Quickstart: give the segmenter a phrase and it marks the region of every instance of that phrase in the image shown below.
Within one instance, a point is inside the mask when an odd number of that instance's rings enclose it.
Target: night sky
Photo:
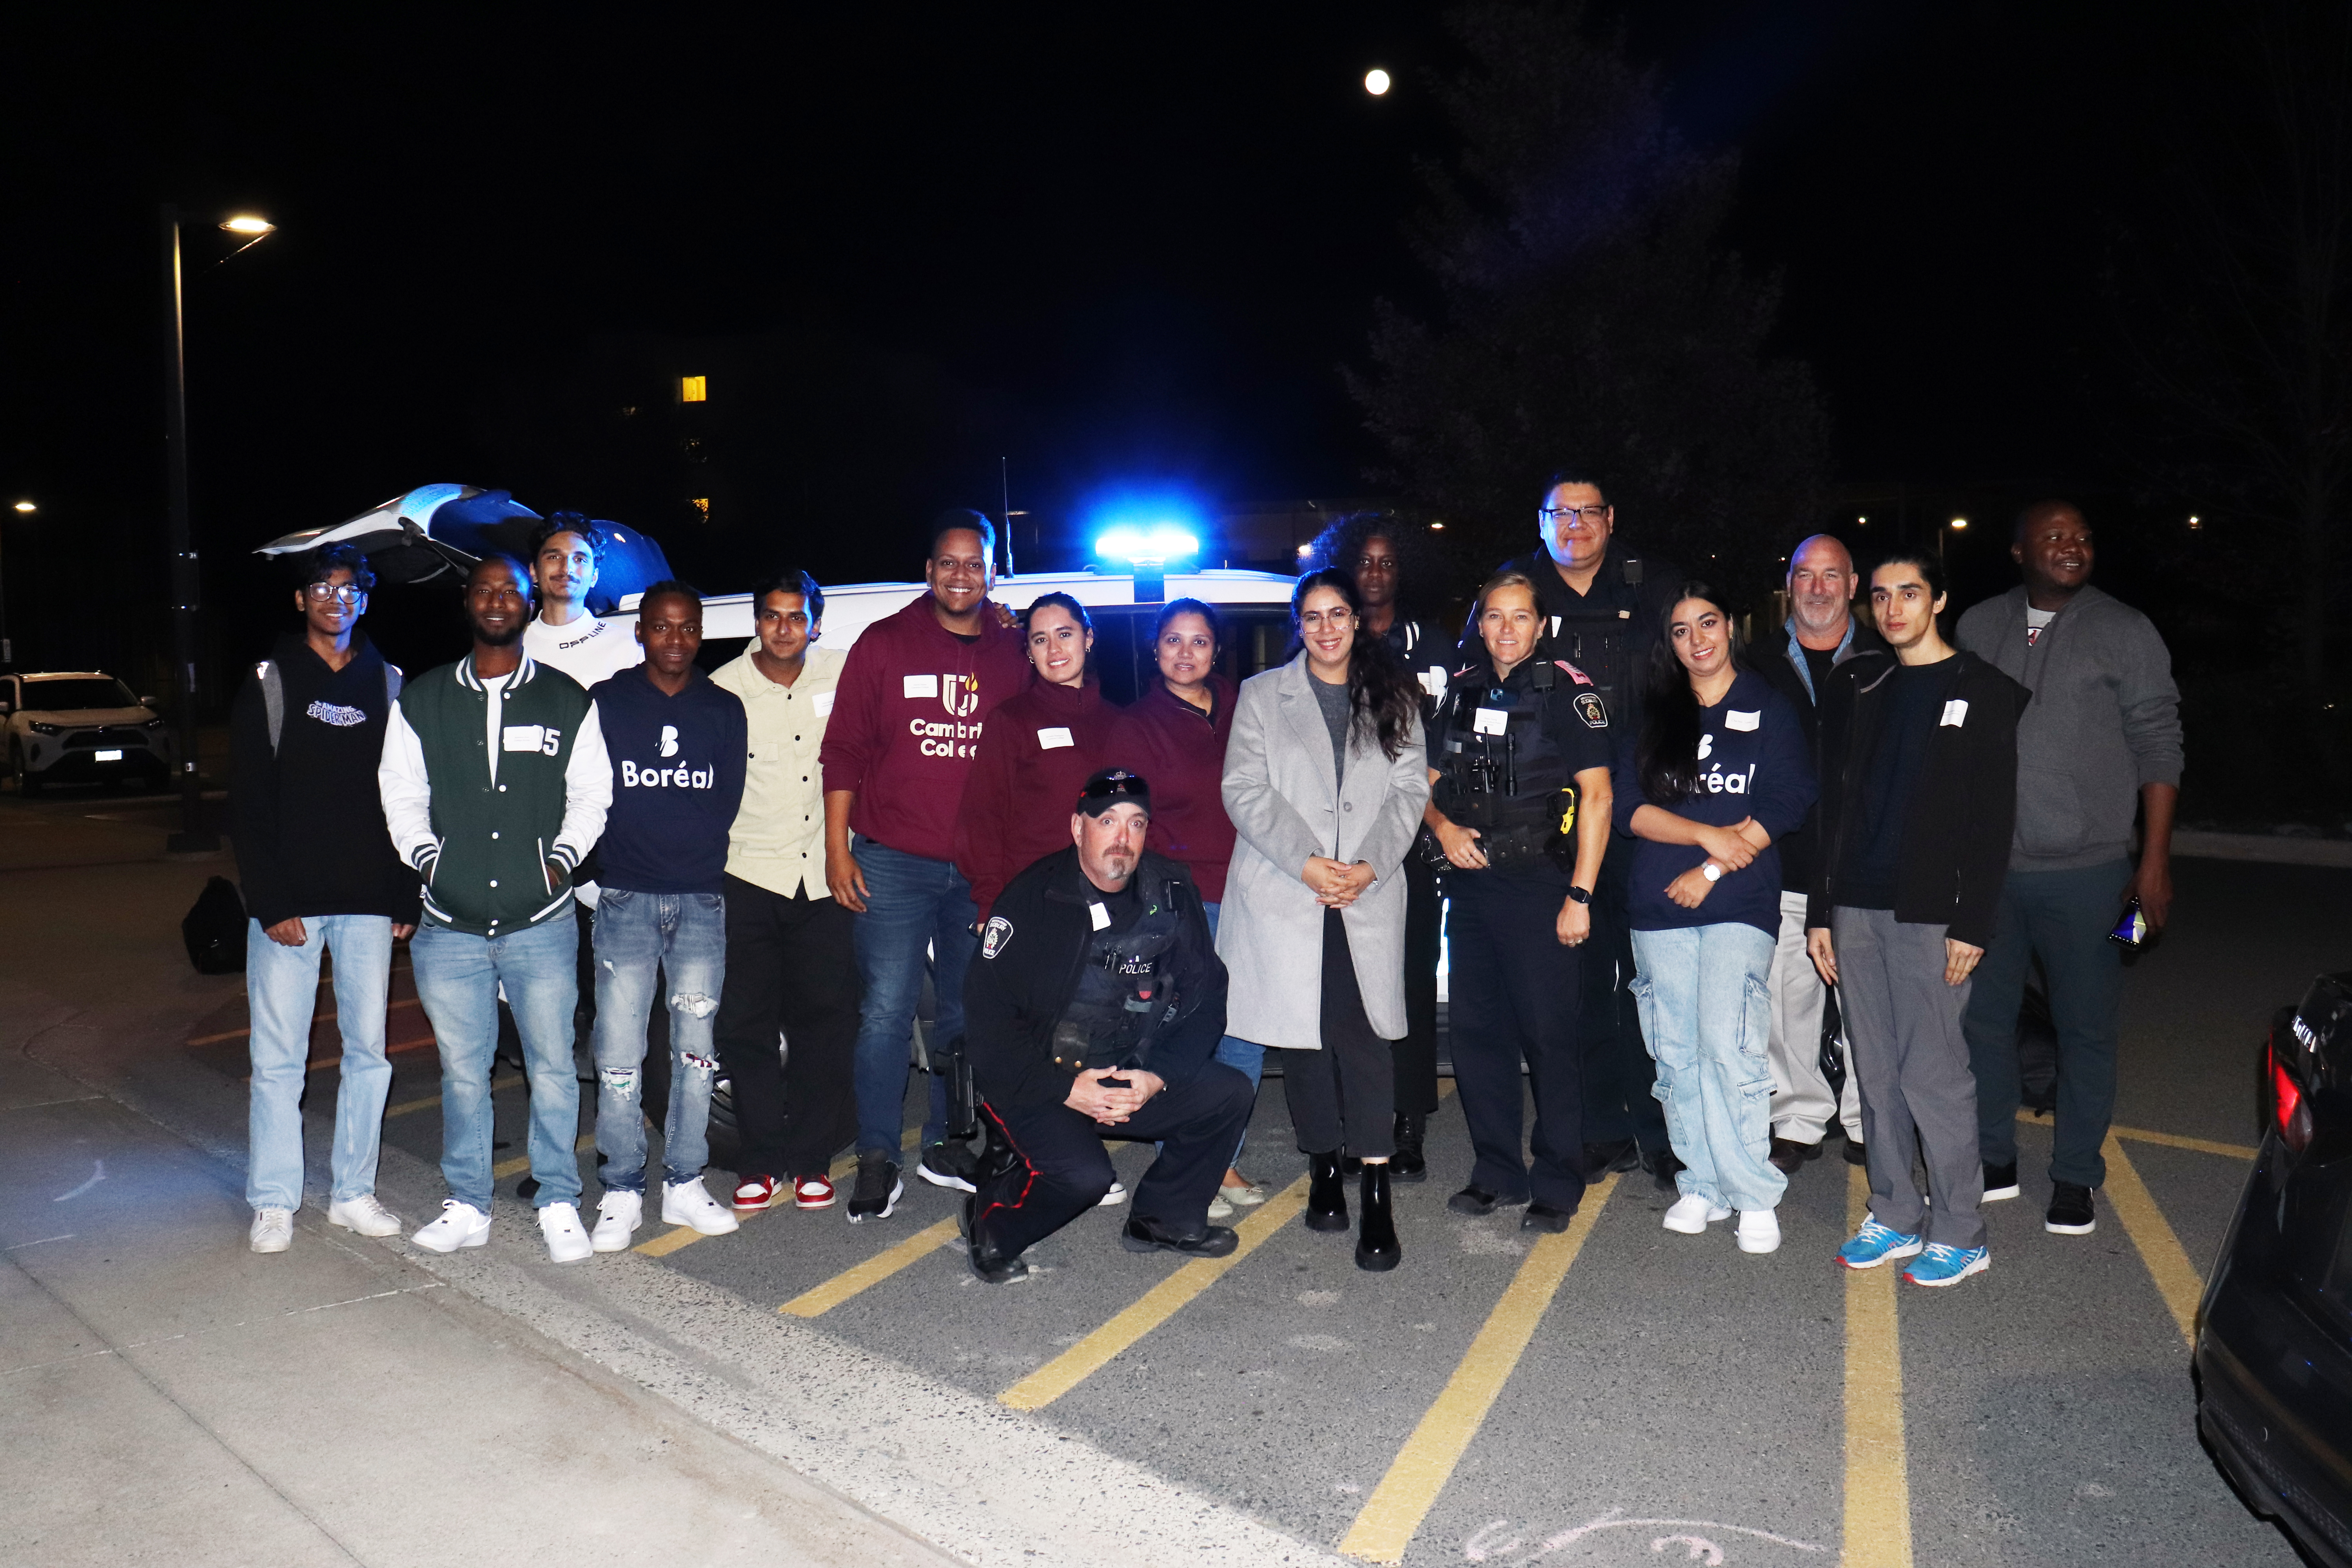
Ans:
[[[0,222],[0,491],[40,503],[32,520],[4,513],[9,619],[26,668],[113,663],[136,679],[163,638],[157,202],[188,213],[191,442],[213,657],[242,659],[266,641],[280,591],[244,552],[279,531],[336,521],[421,482],[456,479],[651,526],[714,592],[792,552],[835,579],[910,575],[910,539],[941,505],[997,505],[997,457],[1054,556],[1090,493],[1130,478],[1182,483],[1210,505],[1366,493],[1374,450],[1341,386],[1381,295],[1425,310],[1431,290],[1405,240],[1418,159],[1447,156],[1447,131],[1421,87],[1453,58],[1432,6],[1282,4],[1165,9],[862,7],[853,21],[642,12],[627,24],[375,11],[360,22],[207,8],[15,11],[0,27],[11,195]],[[1694,4],[1625,8],[1627,47],[1655,68],[1684,132],[1746,157],[1735,244],[1786,283],[1781,349],[1811,362],[1837,419],[1840,480],[1953,488],[2015,502],[2048,487],[2101,494],[2124,486],[2083,346],[2095,336],[2099,272],[2142,205],[2165,94],[2194,78],[2194,38],[2138,9],[2128,35],[2090,7]],[[730,343],[803,391],[730,437],[798,478],[767,517],[681,541],[590,436],[548,434],[594,366]],[[228,263],[216,218],[246,206],[282,230]],[[1360,86],[1376,63],[1398,80],[1384,100]]]

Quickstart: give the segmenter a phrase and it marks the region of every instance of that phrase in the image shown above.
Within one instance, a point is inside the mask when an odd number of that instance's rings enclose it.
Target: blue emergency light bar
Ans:
[[[1197,557],[1201,546],[1195,535],[1171,525],[1143,528],[1122,526],[1105,531],[1096,541],[1096,554],[1108,559],[1129,563],[1150,561],[1163,563]]]

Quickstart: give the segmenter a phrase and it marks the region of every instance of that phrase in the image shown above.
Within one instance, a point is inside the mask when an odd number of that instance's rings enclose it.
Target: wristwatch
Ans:
[[[1590,890],[1580,886],[1571,885],[1567,894],[1569,900],[1576,904],[1590,906],[1591,895]]]
[[[1703,863],[1701,869],[1703,877],[1711,883],[1718,882],[1723,874],[1722,868],[1710,859]]]

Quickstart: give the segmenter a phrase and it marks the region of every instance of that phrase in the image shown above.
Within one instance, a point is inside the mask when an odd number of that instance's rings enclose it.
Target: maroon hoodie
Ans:
[[[955,862],[971,883],[980,920],[984,922],[1007,882],[1037,860],[1071,846],[1070,818],[1087,776],[1104,765],[1101,748],[1119,710],[1103,700],[1098,685],[1089,679],[1076,689],[1037,680],[995,710],[963,795],[956,839]]]
[[[899,852],[943,861],[951,859],[961,799],[988,714],[1027,685],[1030,670],[1021,631],[999,626],[994,603],[982,602],[981,636],[969,643],[942,628],[933,613],[934,597],[927,592],[901,610],[866,628],[850,648],[843,667],[819,756],[824,792],[855,791],[857,796],[849,818],[853,831]]]
[[[1154,679],[1134,705],[1118,713],[1101,765],[1128,768],[1142,775],[1150,787],[1153,808],[1146,847],[1186,864],[1205,903],[1221,903],[1236,835],[1221,799],[1223,762],[1237,692],[1234,683],[1220,675],[1210,678],[1213,712],[1205,713],[1171,694],[1162,681]]]

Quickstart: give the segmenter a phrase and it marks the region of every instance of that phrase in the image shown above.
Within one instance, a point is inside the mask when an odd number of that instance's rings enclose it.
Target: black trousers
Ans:
[[[853,1141],[857,1127],[852,1059],[859,1020],[860,985],[852,939],[855,917],[830,898],[785,897],[730,875],[726,878],[727,978],[715,1026],[716,1047],[730,1081],[742,1147],[740,1174],[802,1175],[824,1173],[835,1152]],[[779,1032],[788,1044],[780,1059]]]
[[[1326,910],[1321,966],[1320,1051],[1289,1050],[1283,1058],[1285,1091],[1299,1149],[1306,1153],[1327,1153],[1343,1149],[1355,1156],[1385,1159],[1393,1153],[1394,1075],[1391,1043],[1374,1033],[1363,1005],[1341,911],[1334,907]]]
[[[1436,1035],[1437,969],[1440,957],[1444,905],[1438,871],[1422,860],[1417,851],[1408,855],[1404,868],[1408,901],[1404,954],[1404,975],[1407,1034],[1391,1044],[1396,1112],[1428,1116],[1438,1105],[1438,1058]]]
[[[1591,903],[1591,936],[1576,951],[1582,956],[1582,993],[1578,1034],[1583,1066],[1583,1140],[1589,1143],[1634,1139],[1645,1153],[1664,1152],[1670,1147],[1663,1110],[1654,1094],[1656,1069],[1641,1036],[1637,1007],[1626,986],[1637,973],[1626,919],[1627,874],[1633,847],[1632,841],[1612,834]]]
[[[1108,1129],[1064,1104],[982,1107],[1015,1158],[996,1176],[982,1183],[974,1201],[974,1233],[1009,1258],[1053,1234],[1098,1203],[1115,1181],[1114,1167],[1102,1142],[1106,1136],[1160,1143],[1160,1152],[1133,1194],[1131,1208],[1135,1217],[1153,1219],[1174,1237],[1198,1237],[1207,1230],[1206,1212],[1253,1106],[1255,1088],[1240,1071],[1212,1061],[1187,1083],[1164,1089],[1128,1121]]]
[[[1579,952],[1558,942],[1555,922],[1569,884],[1560,877],[1520,878],[1481,870],[1449,878],[1452,968],[1450,1026],[1455,1082],[1475,1156],[1467,1185],[1495,1193],[1507,1204],[1538,1201],[1572,1213],[1582,1198],[1582,1068],[1577,1036],[1583,968]],[[1531,1165],[1523,1152],[1522,1059],[1536,1104]]]

